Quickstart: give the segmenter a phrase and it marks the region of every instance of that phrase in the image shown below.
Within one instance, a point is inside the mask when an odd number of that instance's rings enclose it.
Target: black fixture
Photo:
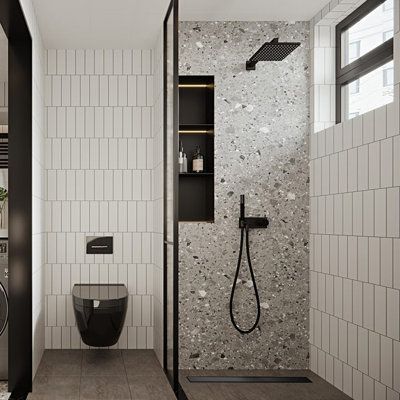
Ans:
[[[94,347],[107,347],[116,344],[120,336],[124,323],[127,309],[128,297],[128,292],[126,286],[122,284],[76,284],[73,288],[72,295],[74,312],[78,328],[82,339],[85,344]]]
[[[245,214],[245,196],[241,194],[240,199],[240,209],[239,228],[250,229],[260,229],[267,228],[269,224],[269,221],[267,217],[246,217]]]
[[[194,383],[309,383],[313,382],[307,377],[287,376],[188,376],[187,378],[189,382]]]
[[[282,61],[300,45],[300,42],[279,42],[278,38],[275,38],[269,42],[264,43],[260,48],[246,63],[246,70],[256,70],[256,64],[260,61]]]
[[[93,236],[89,236],[87,237],[86,238],[86,254],[113,254],[113,237],[111,236],[99,236],[97,237]]]
[[[236,272],[232,288],[230,299],[230,317],[233,325],[241,334],[249,334],[257,327],[260,317],[261,312],[260,301],[250,255],[249,234],[249,229],[264,229],[268,227],[269,221],[267,217],[246,217],[245,212],[245,195],[240,195],[240,210],[239,227],[241,231],[240,247]],[[254,289],[255,298],[256,298],[257,311],[256,320],[250,329],[243,329],[238,326],[233,315],[233,303],[236,286],[240,269],[243,250],[243,245],[245,235],[246,237],[246,252],[249,269]]]

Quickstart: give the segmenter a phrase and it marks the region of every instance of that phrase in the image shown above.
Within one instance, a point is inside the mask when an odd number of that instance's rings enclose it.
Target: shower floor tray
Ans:
[[[189,382],[193,383],[197,382],[198,383],[309,383],[313,382],[308,378],[306,377],[288,376],[188,376],[187,378]]]
[[[348,396],[309,370],[230,370],[180,370],[179,381],[184,393],[179,399],[188,400],[300,400],[352,400]]]

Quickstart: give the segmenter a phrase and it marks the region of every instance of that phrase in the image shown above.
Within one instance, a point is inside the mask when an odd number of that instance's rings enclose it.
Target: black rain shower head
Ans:
[[[278,38],[274,38],[271,42],[267,42],[261,46],[261,47],[246,63],[246,70],[255,70],[257,62],[262,61],[282,61],[301,44],[298,42],[279,42]]]

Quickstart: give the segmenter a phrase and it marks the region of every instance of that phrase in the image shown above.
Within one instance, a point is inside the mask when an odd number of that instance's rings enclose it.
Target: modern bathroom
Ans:
[[[400,400],[400,0],[258,0],[217,2],[209,0],[120,0],[110,3],[105,0],[0,0],[0,400],[253,400],[268,399],[341,400]]]

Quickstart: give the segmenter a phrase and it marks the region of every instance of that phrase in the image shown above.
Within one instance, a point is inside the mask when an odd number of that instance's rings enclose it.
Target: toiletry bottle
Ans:
[[[183,153],[183,173],[187,173],[188,172],[188,168],[187,159],[186,153]]]
[[[185,172],[183,170],[183,145],[181,140],[180,144],[180,148],[178,161],[179,167],[179,173]]]
[[[197,148],[194,154],[193,161],[193,172],[203,172],[204,168],[204,161],[203,156],[201,153],[200,146],[197,146]]]

